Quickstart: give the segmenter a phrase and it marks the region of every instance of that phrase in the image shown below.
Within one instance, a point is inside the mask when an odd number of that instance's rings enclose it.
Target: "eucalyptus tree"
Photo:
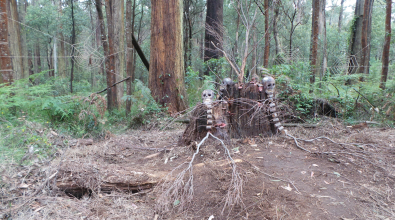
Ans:
[[[167,108],[168,112],[172,114],[185,110],[187,106],[186,95],[184,81],[184,72],[182,26],[182,0],[171,0],[163,1],[151,0],[151,47],[149,75],[149,86],[152,96],[158,103]]]

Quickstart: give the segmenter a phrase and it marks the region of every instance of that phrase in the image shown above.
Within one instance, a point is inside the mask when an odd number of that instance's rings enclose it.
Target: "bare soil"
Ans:
[[[313,128],[304,128],[300,127],[288,128],[288,133],[297,138],[298,148],[294,139],[284,135],[226,140],[224,141],[244,181],[242,199],[242,203],[224,208],[224,199],[230,186],[232,175],[232,168],[220,143],[212,138],[207,139],[193,163],[193,177],[194,193],[192,202],[181,207],[177,200],[169,198],[174,207],[168,212],[161,212],[156,200],[163,192],[161,180],[172,171],[179,172],[191,159],[194,152],[193,146],[177,146],[178,139],[184,131],[184,127],[177,127],[164,131],[154,130],[132,130],[122,135],[109,135],[106,140],[94,141],[92,145],[85,145],[83,141],[71,140],[69,144],[60,148],[52,160],[37,163],[28,166],[8,165],[1,166],[0,219],[106,219],[209,219],[211,215],[218,219],[395,219],[395,196],[393,191],[395,186],[395,130],[388,128],[367,128],[357,129],[349,128],[334,120],[328,120]],[[318,137],[328,137],[309,141],[302,141]]]

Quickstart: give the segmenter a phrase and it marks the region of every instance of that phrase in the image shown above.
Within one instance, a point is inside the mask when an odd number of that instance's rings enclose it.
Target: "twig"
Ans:
[[[129,79],[130,78],[132,77],[128,77],[123,79],[122,80],[115,83],[109,87],[106,88],[98,92],[94,93],[95,94],[99,94],[103,92],[116,85],[120,83]]]
[[[251,164],[252,165],[254,169],[263,174],[274,179],[276,179],[280,180],[284,182],[286,182],[290,184],[294,187],[297,192],[301,194],[301,193],[293,183],[293,182],[282,179],[271,175],[262,171],[257,167],[255,165]]]
[[[57,170],[55,173],[50,176],[50,177],[46,179],[42,185],[30,196],[32,197],[36,196],[44,187],[51,179],[55,177],[58,172]]]

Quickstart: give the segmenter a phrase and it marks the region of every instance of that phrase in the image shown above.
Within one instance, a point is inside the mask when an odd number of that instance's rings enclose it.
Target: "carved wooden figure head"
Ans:
[[[202,93],[202,102],[206,104],[206,103],[210,103],[213,102],[214,98],[214,92],[212,90],[208,89],[209,90],[204,90]]]
[[[266,94],[271,95],[274,93],[275,87],[275,79],[273,77],[267,76],[262,79],[262,81],[263,87],[266,93]]]

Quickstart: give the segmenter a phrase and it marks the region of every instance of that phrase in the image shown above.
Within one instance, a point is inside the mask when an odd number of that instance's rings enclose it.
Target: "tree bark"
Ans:
[[[71,66],[70,83],[70,92],[73,93],[73,86],[74,72],[74,57],[75,47],[74,49],[76,35],[75,32],[75,27],[74,10],[74,0],[71,0],[71,9],[72,27],[72,34],[71,32],[72,37],[71,41],[72,46],[71,59]]]
[[[110,52],[109,47],[109,41],[107,41],[107,37],[106,32],[104,18],[102,9],[101,0],[95,0],[95,4],[98,15],[98,19],[100,23],[101,42],[102,42],[104,52],[105,60],[107,84],[107,87],[111,87],[115,82],[114,79],[113,56],[109,56]],[[117,107],[116,104],[116,96],[114,97],[114,92],[116,95],[116,90],[109,88],[111,89],[107,89],[107,109],[110,111]],[[106,0],[106,6],[109,2]],[[110,22],[108,25],[110,25],[111,21],[109,18]]]
[[[327,47],[326,28],[326,11],[325,13],[326,0],[320,0],[320,13],[319,17],[320,21],[319,27],[320,31],[321,47],[321,55],[322,57],[320,65],[320,79],[321,81],[326,72],[327,68]]]
[[[35,59],[34,57],[35,62],[34,69],[35,73],[37,73],[41,72],[42,69],[41,56],[40,42],[37,38],[35,45],[34,52]]]
[[[158,102],[163,106],[168,108],[168,112],[172,114],[185,110],[187,106],[185,89],[184,85],[183,48],[182,25],[182,0],[171,0],[163,1],[151,0],[151,49],[149,76],[149,87],[154,98]]]
[[[355,10],[354,18],[353,23],[351,29],[352,31],[350,41],[350,55],[355,56],[357,63],[350,59],[350,64],[349,73],[353,74],[357,72],[360,73],[369,73],[370,46],[369,47],[371,32],[371,24],[372,14],[373,0],[357,0]]]
[[[278,35],[278,29],[277,25],[279,17],[279,7],[277,4],[274,8],[274,12],[273,25],[273,37],[275,41],[275,49],[276,57],[279,54],[280,50]]]
[[[19,79],[24,78],[23,62],[22,55],[21,35],[20,31],[19,18],[17,8],[17,4],[16,0],[7,0],[7,14],[10,19],[8,19],[8,29],[9,37],[8,41],[9,41],[12,59],[13,67],[14,74],[13,75],[14,80],[18,80]]]
[[[342,25],[343,13],[344,7],[343,9],[344,1],[346,0],[341,0],[341,3],[339,15],[338,28],[338,32],[342,31],[341,30]]]
[[[5,83],[11,83],[13,80],[13,70],[8,40],[8,27],[7,6],[7,0],[0,0],[0,84]]]
[[[124,1],[115,0],[113,3],[112,12],[113,16],[114,34],[114,47],[115,55],[114,53],[115,65],[115,82],[122,80],[124,78],[125,68],[125,29],[124,20],[125,22],[124,15]],[[118,107],[121,105],[124,92],[124,83],[116,85]]]
[[[382,71],[381,73],[380,88],[385,90],[388,73],[389,60],[389,56],[391,37],[391,16],[392,4],[392,0],[386,0],[386,11],[385,30],[385,38],[382,56]]]
[[[362,19],[362,32],[361,41],[362,53],[361,64],[359,68],[359,73],[365,73],[366,57],[368,49],[367,47],[368,45],[368,39],[367,33],[369,21],[368,21],[370,9],[369,11],[369,4],[370,0],[364,0],[363,21]]]
[[[216,33],[215,35],[206,30],[205,35],[205,49],[204,62],[205,62],[213,58],[217,59],[222,57],[222,53],[211,44],[214,43],[218,48],[222,49],[223,45],[223,39],[222,41],[223,35],[223,0],[207,0],[207,5],[206,24],[205,22],[206,28],[210,27],[214,29]],[[208,74],[208,71],[205,73]]]
[[[61,23],[59,26],[58,39],[59,37],[58,59],[58,74],[61,78],[65,78],[66,76],[66,65],[65,52],[65,48],[63,32],[63,26]],[[58,5],[59,18],[63,17],[62,16],[62,0],[59,0]]]
[[[114,23],[113,25],[114,19],[113,12],[112,7],[113,9],[114,1],[112,0],[105,0],[106,13],[107,17],[108,40],[108,54],[106,55],[106,59],[108,59],[109,63],[106,63],[107,79],[107,86],[109,87],[113,85],[116,81],[115,63],[115,59],[114,54],[115,54],[114,41]],[[118,108],[117,95],[117,91],[116,86],[115,88],[111,88],[107,90],[108,104],[108,109],[111,111]],[[103,36],[105,32],[102,31]]]
[[[22,54],[23,70],[24,70],[23,74],[23,78],[25,78],[29,76],[29,61],[27,61],[31,58],[28,55],[27,39],[26,32],[22,27],[23,26],[19,25],[21,30],[21,40]],[[20,22],[24,24],[25,23],[25,19],[27,7],[28,3],[27,0],[23,0],[18,2],[19,12],[19,18]]]
[[[132,0],[127,0],[126,5],[126,31],[127,53],[127,57],[126,68],[127,76],[130,77],[126,82],[127,88],[127,95],[130,96],[133,94],[133,90],[132,83],[133,83],[135,79],[134,70],[134,53],[133,42],[134,26],[135,12],[136,0],[133,0],[133,4],[132,5]],[[126,116],[128,116],[131,111],[131,107],[132,103],[131,98],[126,99]]]
[[[313,0],[312,3],[313,12],[312,15],[312,33],[310,51],[310,63],[311,69],[310,82],[311,84],[315,83],[315,78],[317,71],[318,49],[318,45],[319,25],[319,19],[320,1],[322,0]],[[312,92],[312,90],[309,91]]]
[[[269,20],[269,0],[264,0],[265,19],[265,40],[264,57],[264,61],[263,66],[266,68],[268,68],[269,63],[270,49],[270,37]]]

